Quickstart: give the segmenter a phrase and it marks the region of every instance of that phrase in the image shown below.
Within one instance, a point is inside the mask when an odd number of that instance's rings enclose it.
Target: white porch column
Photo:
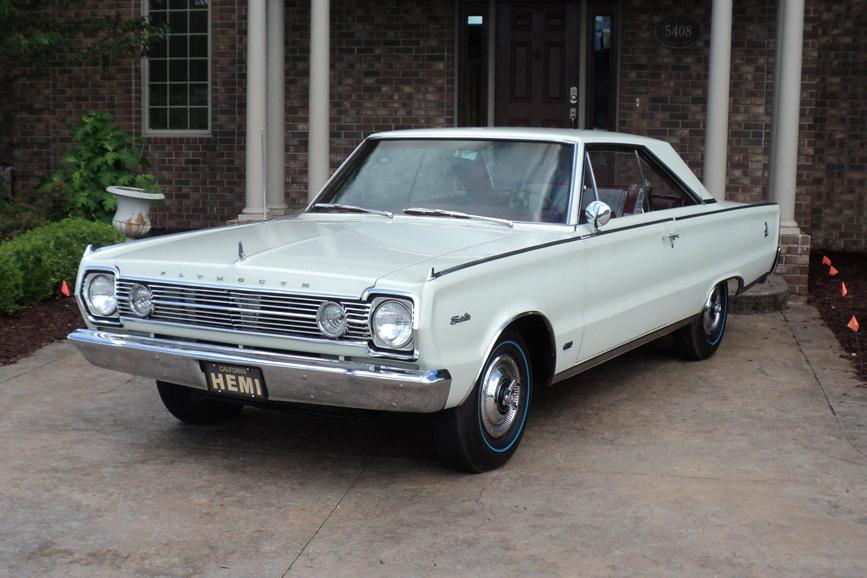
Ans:
[[[706,116],[705,149],[703,165],[703,178],[705,187],[718,199],[724,199],[726,190],[727,141],[728,133],[730,86],[731,52],[732,0],[713,0],[710,39],[708,98]]]
[[[781,215],[781,227],[786,228],[798,228],[795,219],[795,208],[800,110],[801,78],[804,11],[804,0],[777,0],[785,3],[778,19],[777,26],[781,28],[780,43],[777,48],[777,56],[780,61],[776,88],[772,138],[772,156],[769,169],[769,184],[773,187],[770,191],[771,198],[780,205]]]
[[[330,124],[329,111],[330,35],[330,0],[311,0],[310,59],[309,120],[308,153],[308,199],[312,200],[327,180],[329,175],[329,153]]]
[[[285,108],[284,31],[284,0],[267,0],[267,91],[266,134],[267,204],[269,216],[285,214],[287,209],[285,198]]]
[[[247,35],[246,122],[246,152],[245,171],[246,175],[245,206],[238,220],[258,220],[263,218],[264,210],[264,140],[263,135],[266,124],[266,5],[264,0],[249,0],[247,8],[248,12]]]

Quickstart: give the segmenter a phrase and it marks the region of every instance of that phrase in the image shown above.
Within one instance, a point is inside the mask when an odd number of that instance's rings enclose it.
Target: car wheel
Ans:
[[[506,463],[515,451],[523,435],[532,395],[532,369],[528,349],[520,336],[507,332],[496,344],[485,363],[480,376],[471,394],[462,405],[440,413],[437,441],[444,458],[454,467],[468,472],[477,473],[497,468]]]
[[[727,318],[728,292],[728,282],[722,282],[715,287],[708,298],[700,314],[695,318],[691,324],[678,330],[674,334],[675,344],[680,354],[688,360],[700,360],[707,359],[715,353],[721,343],[725,330]]]
[[[214,400],[205,398],[195,389],[167,382],[157,381],[158,392],[165,406],[172,415],[181,421],[192,424],[206,424],[230,418],[236,416],[243,407],[242,403]]]

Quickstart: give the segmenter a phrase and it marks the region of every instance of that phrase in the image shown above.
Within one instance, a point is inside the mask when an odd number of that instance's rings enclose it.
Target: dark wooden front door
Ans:
[[[497,126],[577,127],[580,39],[580,14],[578,2],[502,2],[497,4],[497,44],[495,106],[495,118]]]

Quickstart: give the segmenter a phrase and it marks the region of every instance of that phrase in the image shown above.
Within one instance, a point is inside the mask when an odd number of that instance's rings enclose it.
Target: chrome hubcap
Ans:
[[[486,371],[481,382],[481,421],[486,431],[491,437],[498,438],[507,433],[517,416],[522,401],[524,389],[518,364],[510,355],[504,354],[495,358]]]
[[[722,290],[722,286],[718,285],[707,299],[703,309],[703,326],[705,333],[708,337],[714,337],[719,327],[722,320],[723,299]]]

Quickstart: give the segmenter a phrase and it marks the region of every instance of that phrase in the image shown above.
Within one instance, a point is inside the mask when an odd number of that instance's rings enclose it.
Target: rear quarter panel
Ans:
[[[733,203],[718,203],[694,208],[686,213],[678,214],[675,228],[680,237],[675,244],[674,254],[677,260],[677,275],[680,281],[674,286],[679,295],[678,302],[684,305],[679,314],[683,318],[697,313],[715,285],[724,280],[736,278],[745,286],[754,282],[769,271],[773,263],[779,241],[779,207],[775,204],[748,205]]]

